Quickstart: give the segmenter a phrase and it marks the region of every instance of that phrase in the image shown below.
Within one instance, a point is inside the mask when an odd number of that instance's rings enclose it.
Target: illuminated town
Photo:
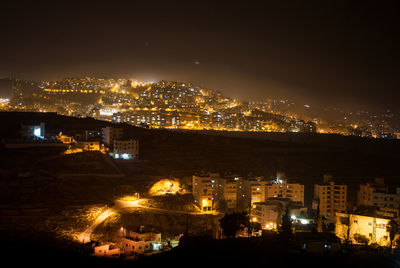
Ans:
[[[400,135],[399,16],[397,7],[389,1],[244,1],[115,0],[111,1],[26,1],[4,0],[2,4],[0,55],[0,240],[2,267],[140,267],[299,268],[391,268],[400,267]]]
[[[225,96],[218,91],[193,85],[191,83],[167,81],[153,82],[143,82],[132,79],[106,79],[86,77],[84,78],[69,78],[58,81],[44,81],[40,82],[16,79],[2,79],[7,83],[12,94],[11,99],[0,99],[0,109],[7,111],[53,112],[63,115],[82,117],[91,117],[96,119],[150,128],[158,128],[192,130],[244,131],[253,132],[286,132],[329,133],[367,137],[398,138],[400,132],[397,125],[391,119],[396,116],[388,110],[380,116],[366,111],[357,111],[346,113],[342,111],[337,111],[338,117],[335,121],[303,114],[296,113],[293,108],[296,104],[288,100],[241,101]],[[303,104],[304,111],[312,109],[309,105]]]

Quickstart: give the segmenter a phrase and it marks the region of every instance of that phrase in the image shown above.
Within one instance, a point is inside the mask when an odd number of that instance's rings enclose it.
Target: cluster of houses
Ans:
[[[86,130],[82,132],[71,135],[68,135],[61,133],[57,135],[57,139],[65,144],[68,144],[68,149],[65,153],[73,153],[85,151],[100,151],[104,153],[108,152],[114,159],[128,160],[137,158],[139,154],[139,141],[135,139],[127,139],[124,135],[123,127],[112,127],[108,126],[101,129],[101,131],[94,131]]]
[[[227,209],[233,211],[250,210],[251,220],[260,224],[262,229],[276,231],[280,225],[283,213],[289,212],[295,232],[304,232],[314,230],[331,232],[341,239],[356,244],[360,243],[377,244],[381,246],[387,246],[391,245],[388,228],[390,220],[399,220],[400,188],[391,191],[382,179],[377,179],[372,183],[361,184],[357,196],[357,205],[349,209],[348,200],[348,187],[344,184],[336,184],[331,175],[325,175],[322,182],[314,185],[314,192],[311,210],[304,206],[304,185],[288,181],[283,173],[278,172],[275,179],[268,181],[262,177],[244,178],[237,176],[222,177],[217,173],[210,173],[192,176],[192,192],[196,203],[202,211],[210,211],[222,208],[219,204],[223,203]],[[360,237],[364,238],[361,243]]]
[[[159,252],[164,249],[172,248],[178,245],[179,241],[179,236],[172,239],[166,240],[162,240],[161,233],[147,232],[143,232],[143,225],[138,231],[129,231],[122,227],[121,228],[118,233],[118,242],[114,243],[110,243],[94,246],[94,255],[100,257],[119,257],[124,256],[128,258],[134,258],[140,255],[149,254]]]
[[[61,147],[66,148],[65,154],[77,153],[87,151],[99,151],[108,154],[115,159],[128,160],[137,159],[139,155],[139,141],[126,136],[122,127],[115,127],[109,126],[93,130],[79,130],[81,131],[72,130],[56,133],[47,130],[45,123],[41,122],[40,124],[28,125],[22,124],[18,134],[19,138],[7,139],[5,142],[5,148],[18,148],[41,147]]]

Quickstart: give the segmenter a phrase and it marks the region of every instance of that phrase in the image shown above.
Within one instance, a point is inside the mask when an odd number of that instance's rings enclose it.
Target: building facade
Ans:
[[[145,250],[145,241],[143,241],[131,238],[132,237],[123,237],[121,241],[122,249],[123,253],[127,255],[127,256],[135,254],[141,255],[139,254],[144,254]]]
[[[278,227],[281,221],[281,216],[283,211],[283,207],[280,205],[269,203],[263,202],[259,202],[261,203],[256,203],[252,205],[251,215],[252,219],[252,221],[257,222],[261,224],[261,228],[267,230],[277,230]]]
[[[137,140],[114,140],[113,143],[113,152],[114,158],[119,159],[133,159],[138,157],[139,153],[139,141]]]
[[[194,175],[192,178],[192,192],[195,202],[199,207],[203,211],[213,211],[215,202],[224,198],[224,180],[220,177],[218,173],[208,173],[210,174]]]
[[[114,140],[122,140],[123,138],[123,128],[111,127],[110,126],[108,127],[102,128],[102,140],[108,147],[113,146]]]
[[[314,184],[314,196],[313,207],[315,210],[319,202],[319,211],[320,215],[326,217],[328,221],[335,222],[335,218],[336,212],[345,212],[347,208],[347,185],[340,184],[340,185],[336,184],[332,181],[321,184]]]
[[[99,141],[80,141],[76,143],[76,145],[77,147],[82,148],[83,151],[100,151],[101,147]]]
[[[352,243],[357,244],[362,243],[358,237],[362,236],[367,238],[368,244],[376,243],[382,246],[386,246],[390,245],[390,238],[389,233],[387,230],[387,226],[390,220],[389,217],[374,215],[364,215],[353,213],[336,213],[336,221],[335,234],[343,241],[349,239]]]
[[[224,181],[224,199],[226,200],[228,209],[235,210],[243,210],[249,207],[250,203],[250,185],[249,181],[245,180],[241,177],[235,176],[231,178],[226,178]]]
[[[300,202],[304,205],[304,185],[297,183],[291,183],[286,180],[287,179],[282,179],[276,178],[278,179],[273,180],[268,184],[266,186],[266,192],[265,196],[267,201],[270,198],[287,198],[295,202]]]
[[[94,254],[95,256],[104,257],[119,256],[120,254],[120,248],[114,245],[108,244],[103,244],[105,245],[96,246],[94,249]]]
[[[266,201],[266,191],[267,181],[265,181],[264,182],[263,177],[258,177],[250,180],[249,179],[251,204],[257,203]]]
[[[393,208],[398,209],[400,201],[400,188],[396,188],[396,191],[390,191],[388,187],[384,184],[384,179],[376,178],[374,183],[361,184],[359,190],[357,194],[357,205],[359,206],[363,205],[370,206],[376,206],[382,208]]]

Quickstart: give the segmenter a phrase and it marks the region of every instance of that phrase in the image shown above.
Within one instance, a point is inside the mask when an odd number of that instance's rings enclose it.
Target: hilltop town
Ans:
[[[362,110],[346,111],[335,107],[327,108],[323,111],[316,110],[308,104],[303,104],[287,99],[280,99],[268,98],[254,101],[250,100],[240,100],[227,96],[216,90],[194,85],[188,82],[166,81],[139,81],[135,79],[82,77],[84,78],[68,78],[58,81],[33,81],[12,78],[0,79],[0,85],[7,89],[11,97],[0,97],[0,110],[11,111],[56,112],[61,115],[80,117],[88,117],[118,123],[124,122],[131,125],[152,128],[177,129],[184,130],[201,130],[255,132],[333,133],[337,134],[379,138],[398,138],[399,129],[398,122],[398,115],[389,110],[379,113]]]

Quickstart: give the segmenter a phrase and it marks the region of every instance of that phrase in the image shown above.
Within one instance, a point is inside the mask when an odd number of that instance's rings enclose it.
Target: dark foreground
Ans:
[[[293,248],[287,250],[284,242],[278,238],[234,239],[216,240],[204,237],[187,238],[181,242],[180,246],[170,251],[132,261],[112,258],[98,258],[85,255],[85,250],[80,246],[67,243],[55,245],[44,237],[41,241],[40,236],[30,239],[20,239],[16,236],[1,234],[1,254],[3,263],[9,263],[13,266],[28,265],[32,267],[54,266],[103,267],[153,267],[158,266],[171,267],[190,267],[199,266],[212,267],[216,266],[223,267],[302,267],[400,267],[400,256],[384,253],[371,249],[366,249],[352,252],[346,251],[321,255],[312,255]]]

